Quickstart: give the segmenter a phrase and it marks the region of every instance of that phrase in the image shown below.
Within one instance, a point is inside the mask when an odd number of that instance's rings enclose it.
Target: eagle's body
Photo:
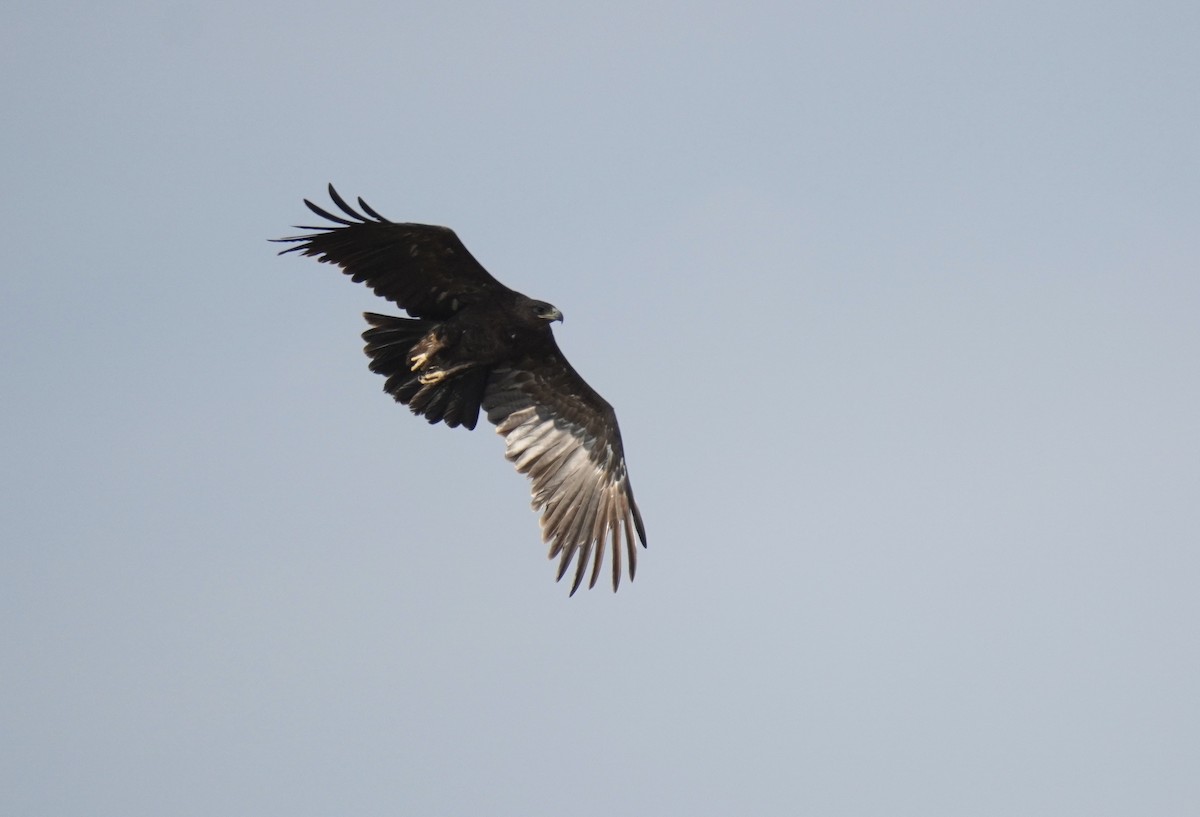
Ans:
[[[330,185],[330,198],[348,218],[333,215],[305,200],[312,212],[341,226],[298,228],[320,232],[282,239],[297,245],[288,249],[340,266],[345,273],[406,310],[411,319],[366,313],[370,327],[363,335],[372,370],[386,377],[385,390],[430,422],[475,428],[481,408],[506,440],[508,458],[533,480],[533,507],[542,511],[543,538],[550,543],[550,557],[559,556],[559,579],[576,559],[573,595],[591,561],[590,587],[595,585],[608,540],[612,542],[612,576],[614,591],[619,584],[623,554],[632,580],[637,565],[634,531],[645,546],[644,527],[630,487],[616,417],[610,405],[579,376],[558,349],[549,324],[563,317],[554,306],[525,296],[500,284],[474,259],[450,229],[429,225],[392,223],[358,200],[364,215],[353,210]]]

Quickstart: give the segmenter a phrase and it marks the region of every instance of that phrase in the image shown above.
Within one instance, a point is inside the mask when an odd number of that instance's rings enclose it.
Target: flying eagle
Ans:
[[[501,284],[479,264],[449,227],[388,221],[359,198],[357,212],[329,185],[329,196],[346,217],[334,215],[305,199],[307,208],[333,225],[295,227],[316,232],[274,240],[296,243],[279,254],[297,252],[340,267],[344,273],[405,310],[411,319],[364,313],[371,327],[363,333],[371,370],[386,377],[384,390],[431,423],[475,428],[481,408],[506,441],[506,457],[532,480],[532,507],[541,511],[541,528],[551,559],[558,557],[557,580],[563,577],[574,560],[573,596],[591,563],[590,588],[597,582],[607,543],[611,540],[613,590],[619,586],[624,550],[630,581],[635,577],[637,552],[633,532],[645,547],[644,526],[631,489],[617,419],[611,406],[583,380],[558,348],[549,324],[562,320],[562,313],[551,304],[529,298]]]

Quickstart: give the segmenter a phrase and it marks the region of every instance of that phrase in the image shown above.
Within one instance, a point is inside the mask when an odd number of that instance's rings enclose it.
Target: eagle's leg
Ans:
[[[423,337],[418,343],[414,345],[409,355],[410,371],[417,371],[427,365],[430,359],[439,351],[447,346],[446,339],[435,329]]]
[[[424,371],[419,375],[418,380],[422,385],[429,385],[438,383],[445,379],[472,367],[472,363],[462,363],[445,368],[435,368]]]
[[[472,362],[452,362],[453,352],[462,333],[443,326],[438,326],[421,338],[411,349],[408,355],[410,371],[418,373],[418,381],[423,385],[430,385],[438,383],[473,366]]]

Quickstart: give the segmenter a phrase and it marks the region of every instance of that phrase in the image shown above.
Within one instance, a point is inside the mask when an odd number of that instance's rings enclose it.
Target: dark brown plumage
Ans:
[[[575,564],[571,595],[579,588],[590,563],[590,588],[596,584],[606,548],[611,541],[613,590],[619,586],[624,556],[631,581],[636,572],[636,535],[645,547],[644,526],[630,486],[616,417],[612,407],[581,378],[559,350],[549,324],[563,317],[553,305],[529,298],[497,282],[474,258],[450,228],[387,221],[359,198],[357,212],[329,185],[329,196],[345,216],[333,215],[305,199],[308,209],[338,226],[298,226],[317,232],[275,240],[296,243],[280,253],[297,252],[340,267],[346,274],[407,311],[411,319],[366,313],[370,327],[363,335],[372,370],[386,377],[385,391],[430,422],[475,428],[481,408],[506,441],[506,457],[532,479],[532,505],[541,512],[543,539],[550,544],[550,558],[558,557],[558,580]]]

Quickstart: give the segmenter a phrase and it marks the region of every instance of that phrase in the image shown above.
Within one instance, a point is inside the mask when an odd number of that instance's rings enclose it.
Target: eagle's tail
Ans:
[[[372,327],[363,333],[366,354],[371,358],[370,369],[386,377],[385,390],[399,402],[409,406],[414,413],[423,416],[431,423],[443,422],[452,427],[461,425],[473,430],[477,423],[488,374],[486,368],[473,368],[433,383],[423,384],[418,379],[420,373],[411,370],[410,353],[417,344],[438,322],[363,313]]]

